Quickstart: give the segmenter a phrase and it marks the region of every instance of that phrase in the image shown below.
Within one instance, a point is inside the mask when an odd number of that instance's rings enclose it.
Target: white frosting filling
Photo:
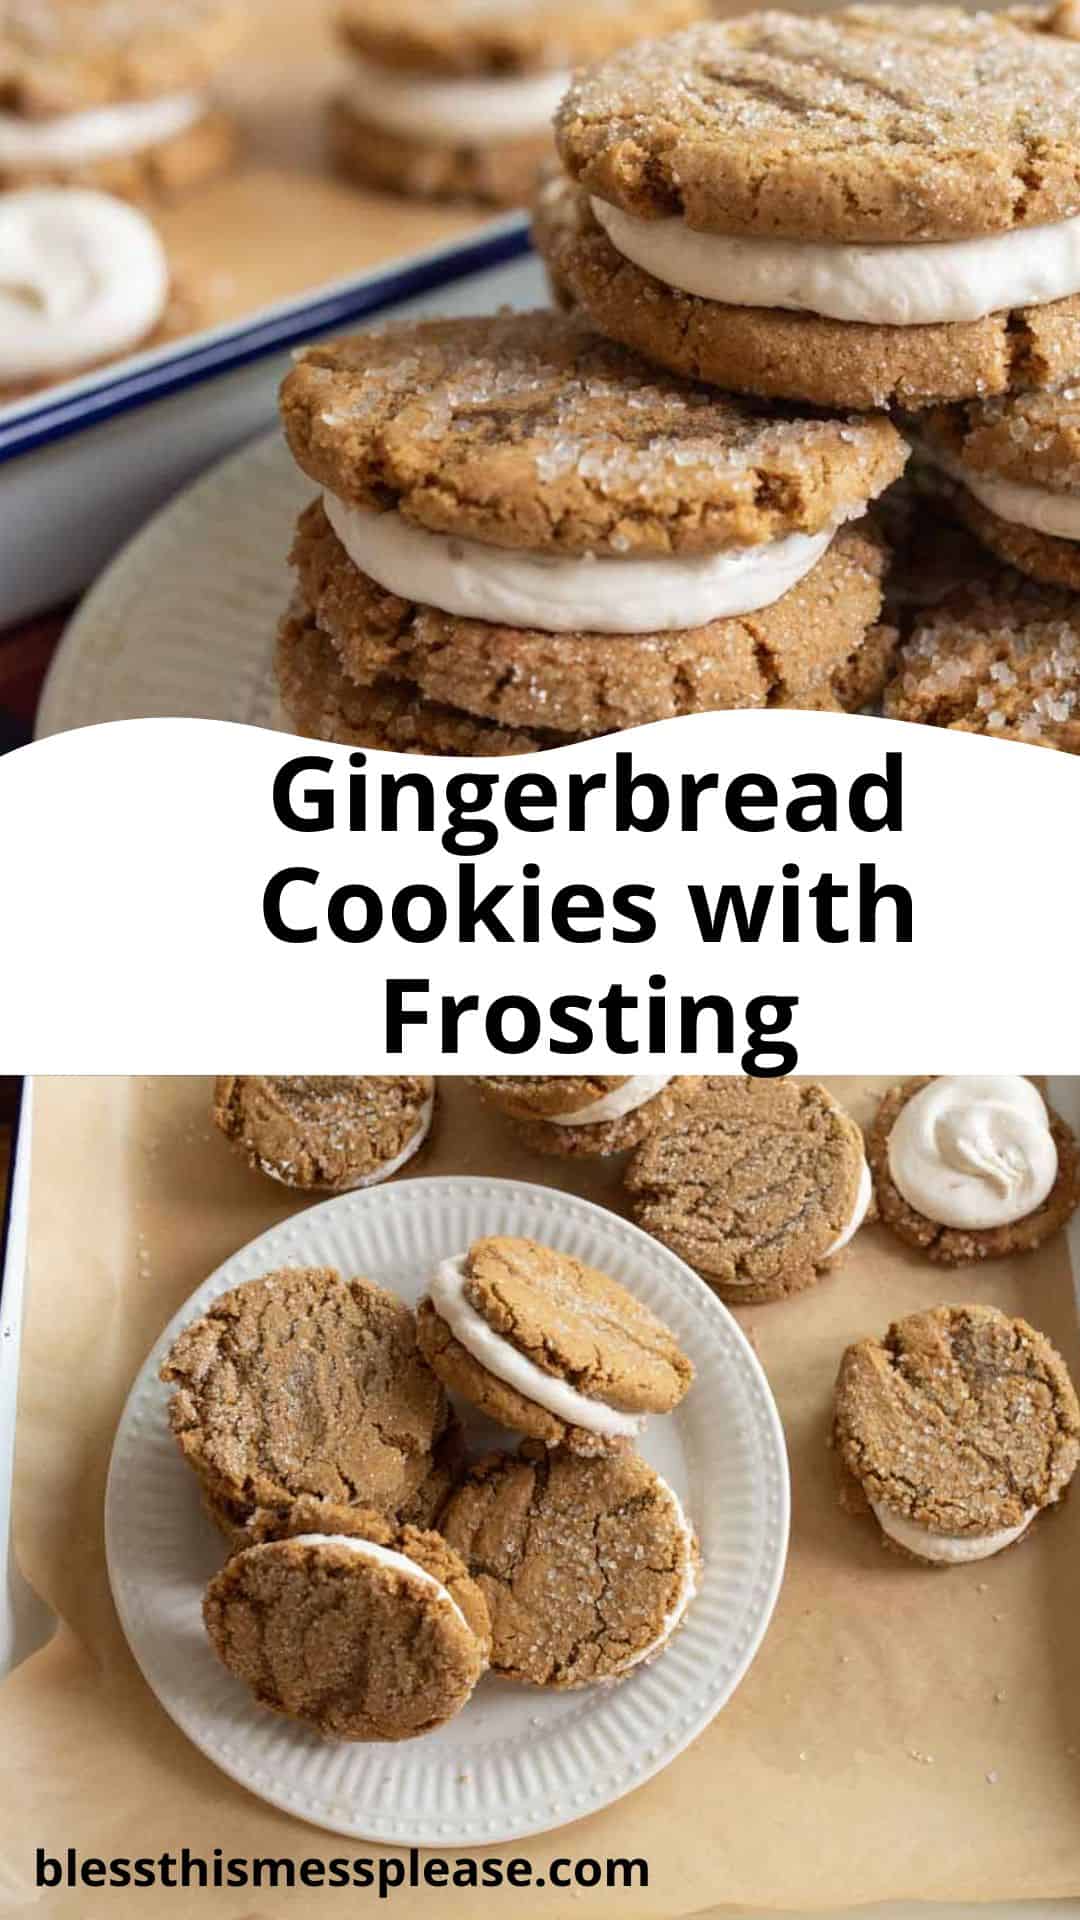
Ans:
[[[87,165],[102,159],[133,154],[174,137],[199,120],[207,110],[204,96],[185,92],[155,99],[123,102],[45,119],[35,119],[0,111],[0,165],[17,170],[21,168]]]
[[[593,212],[618,252],[658,279],[682,291],[723,304],[808,312],[842,321],[898,326],[969,322],[1012,307],[1039,306],[1080,292],[1080,214],[1058,222],[984,237],[943,242],[855,244],[732,236],[694,231],[680,217],[647,221],[594,197]]]
[[[359,116],[391,132],[441,145],[479,145],[541,133],[548,128],[572,77],[567,70],[494,78],[475,77],[451,78],[392,70],[353,54],[344,98]]]
[[[491,1328],[467,1300],[465,1292],[466,1254],[442,1261],[429,1287],[434,1308],[458,1342],[490,1373],[565,1423],[608,1438],[636,1436],[645,1424],[644,1416],[623,1411],[583,1394],[568,1383],[545,1372]]]
[[[611,1684],[619,1680],[632,1669],[653,1659],[662,1651],[681,1622],[696,1595],[698,1585],[695,1561],[693,1533],[680,1500],[668,1483],[660,1482],[672,1502],[684,1544],[684,1557],[681,1583],[673,1605],[666,1614],[659,1633],[652,1641],[629,1658],[619,1672],[605,1679],[601,1684]]]
[[[1002,520],[1047,535],[1068,540],[1080,540],[1080,495],[1051,490],[986,474],[921,443],[919,452],[934,465],[961,483],[976,500]]]
[[[873,1191],[872,1179],[869,1167],[864,1158],[862,1166],[855,1204],[851,1218],[841,1234],[828,1250],[825,1257],[829,1258],[838,1253],[851,1241],[862,1224],[868,1211]]]
[[[468,1621],[450,1592],[437,1578],[405,1555],[374,1542],[343,1535],[314,1533],[292,1537],[297,1544],[318,1546],[331,1545],[345,1549],[359,1557],[402,1573],[416,1582],[435,1588],[440,1597],[445,1600],[461,1622],[468,1628]]]
[[[1021,1537],[1036,1516],[1037,1508],[1028,1509],[1018,1526],[980,1535],[948,1535],[933,1533],[889,1509],[881,1503],[871,1502],[873,1511],[883,1531],[898,1543],[924,1560],[947,1564],[961,1564],[985,1559],[1000,1551]]]
[[[815,565],[832,541],[833,528],[812,536],[797,534],[753,548],[660,557],[567,556],[500,548],[414,526],[395,511],[382,512],[361,508],[326,492],[323,500],[328,520],[351,561],[387,591],[456,616],[542,631],[635,634],[688,629],[755,610],[778,600]]]
[[[999,1227],[1021,1220],[1039,1207],[1053,1188],[1057,1176],[1058,1157],[1045,1104],[1035,1086],[1022,1076],[939,1076],[906,1102],[897,1117],[888,1140],[888,1166],[894,1185],[909,1204],[925,1217],[946,1227],[975,1230]]]
[[[629,1077],[621,1086],[599,1097],[584,1107],[574,1111],[547,1116],[552,1124],[588,1126],[618,1119],[636,1110],[653,1098],[670,1082],[671,1075],[639,1075]]]
[[[124,352],[145,339],[159,322],[168,298],[169,275],[165,251],[151,223],[133,207],[101,193],[76,188],[32,188],[0,194],[0,382],[14,382],[63,372]]]

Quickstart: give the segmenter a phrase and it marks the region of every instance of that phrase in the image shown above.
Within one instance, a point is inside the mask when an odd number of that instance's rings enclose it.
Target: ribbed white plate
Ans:
[[[520,1182],[432,1177],[333,1199],[284,1222],[243,1249],[207,1280],[165,1330],[135,1381],[115,1440],[106,1499],[106,1546],[113,1594],[129,1643],[151,1688],[187,1736],[228,1774],[276,1806],[343,1835],[402,1845],[490,1845],[561,1826],[618,1799],[668,1764],[723,1707],[754,1658],[777,1598],[786,1553],[789,1503],[787,1464],[781,1424],[761,1367],[731,1315],[686,1266],[629,1223],[580,1198]],[[374,1279],[415,1304],[437,1260],[492,1232],[522,1234],[570,1252],[616,1277],[670,1324],[696,1365],[696,1384],[674,1416],[649,1423],[642,1450],[678,1491],[700,1533],[704,1580],[684,1627],[660,1659],[615,1686],[555,1694],[486,1679],[456,1719],[433,1735],[398,1746],[331,1744],[254,1705],[245,1689],[218,1664],[202,1631],[202,1588],[222,1559],[222,1543],[202,1510],[195,1482],[170,1436],[158,1367],[177,1330],[228,1288],[283,1264],[327,1265]],[[469,1437],[491,1444],[492,1428],[473,1426]]]
[[[45,687],[36,722],[38,737],[101,722],[150,717],[195,717],[270,726],[273,707],[272,656],[277,624],[292,589],[287,559],[297,515],[318,490],[296,467],[276,431],[221,462],[152,518],[91,589],[70,622]]]

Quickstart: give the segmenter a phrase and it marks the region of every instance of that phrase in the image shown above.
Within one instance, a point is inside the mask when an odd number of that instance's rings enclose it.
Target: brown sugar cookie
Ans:
[[[219,71],[243,38],[247,9],[228,0],[177,0],[166,8],[150,0],[132,0],[121,7],[101,0],[0,0],[0,189],[43,184],[76,184],[131,198],[178,193],[208,180],[231,164],[237,143],[233,121],[214,103],[212,89]]]
[[[951,1266],[1030,1251],[1063,1227],[1080,1202],[1080,1148],[1070,1128],[1046,1103],[1035,1085],[1019,1076],[921,1076],[896,1085],[884,1095],[865,1139],[880,1218],[902,1239],[934,1261]]]
[[[311,1191],[344,1192],[377,1184],[401,1170],[427,1140],[435,1107],[435,1081],[429,1076],[262,1076],[222,1075],[215,1080],[213,1118],[220,1131],[242,1151],[253,1168],[290,1187]]]
[[[597,218],[587,191],[562,178],[541,184],[533,214],[533,237],[560,303],[578,308],[598,330],[669,371],[739,393],[844,409],[873,409],[894,405],[915,411],[937,403],[1062,383],[1080,372],[1080,298],[1069,295],[1041,305],[1014,305],[971,320],[903,325],[861,322],[775,307],[728,304],[674,288],[618,252]]]
[[[1080,1459],[1080,1406],[1063,1360],[1042,1333],[990,1306],[942,1305],[894,1322],[884,1339],[865,1338],[848,1347],[841,1362],[835,1393],[833,1441],[846,1482],[846,1503],[872,1510],[886,1544],[924,1563],[943,1567],[984,1559],[1023,1537],[1039,1513],[1060,1499]]]
[[[1080,752],[1080,599],[1065,591],[1033,583],[1012,572],[988,568],[987,576],[948,592],[938,605],[925,609],[898,654],[895,671],[884,692],[885,716],[1071,752]]]
[[[302,1496],[398,1515],[409,1508],[437,1464],[434,1451],[448,1424],[446,1394],[417,1349],[415,1314],[396,1297],[362,1278],[347,1281],[331,1269],[286,1268],[228,1291],[177,1337],[161,1368],[161,1378],[174,1388],[168,1415],[181,1452],[197,1474],[213,1512],[223,1511],[231,1528],[251,1526],[261,1536]]]
[[[660,1656],[686,1614],[697,1588],[701,1560],[693,1530],[671,1488],[633,1451],[587,1459],[563,1449],[550,1452],[526,1442],[518,1454],[494,1453],[475,1463],[447,1506],[442,1524],[447,1540],[469,1566],[488,1606],[492,1627],[491,1669],[502,1677],[546,1687],[567,1688],[618,1681],[635,1667]]]
[[[475,1242],[465,1253],[442,1262],[417,1313],[419,1349],[441,1380],[493,1419],[550,1447],[564,1445],[584,1455],[625,1447],[652,1413],[668,1413],[682,1398],[692,1382],[693,1368],[669,1330],[619,1283],[570,1256],[526,1239],[495,1236]]]
[[[760,1302],[783,1298],[814,1284],[858,1229],[870,1205],[871,1187],[860,1131],[824,1087],[812,1082],[709,1077],[637,1148],[624,1177],[637,1223],[691,1265],[728,1302]]]
[[[1045,583],[1080,591],[1080,388],[1068,385],[1046,392],[1022,394],[931,411],[918,422],[919,453],[958,516],[1000,560]]]
[[[778,705],[843,710],[848,699],[860,706],[882,677],[882,651],[890,659],[896,636],[878,626],[888,554],[868,520],[840,529],[812,570],[774,602],[743,616],[715,620],[703,627],[653,634],[553,633],[458,617],[390,595],[352,563],[317,502],[301,515],[291,553],[302,597],[332,642],[346,676],[362,685],[408,682],[430,703],[457,708],[514,733],[536,729],[572,738],[595,735],[693,712]]]
[[[331,104],[331,151],[342,172],[367,184],[428,198],[466,198],[503,206],[521,205],[529,196],[539,167],[553,155],[551,119],[576,65],[614,51],[643,33],[668,31],[702,15],[705,0],[612,0],[573,9],[563,0],[528,0],[509,9],[461,0],[412,0],[405,7],[382,0],[347,0],[338,15],[338,34],[347,60],[340,91]]]
[[[563,1157],[600,1157],[627,1150],[637,1144],[670,1110],[672,1094],[683,1082],[669,1075],[605,1076],[599,1075],[557,1076],[499,1075],[474,1077],[472,1083],[485,1099],[508,1117],[517,1137],[531,1150]]]
[[[364,1515],[347,1534],[308,1533],[248,1548],[232,1557],[206,1588],[203,1610],[206,1631],[219,1658],[263,1706],[315,1727],[325,1737],[338,1740],[391,1741],[416,1737],[446,1723],[467,1702],[487,1664],[489,1624],[485,1599],[460,1558],[438,1534],[410,1528],[391,1529]]]

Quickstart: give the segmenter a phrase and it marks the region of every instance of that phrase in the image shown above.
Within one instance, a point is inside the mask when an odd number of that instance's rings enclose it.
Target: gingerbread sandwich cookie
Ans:
[[[422,1512],[444,1460],[438,1451],[450,1419],[445,1393],[418,1349],[415,1316],[402,1301],[365,1279],[345,1280],[332,1269],[286,1268],[228,1291],[177,1337],[161,1368],[161,1378],[174,1388],[168,1416],[180,1450],[198,1478],[211,1512],[231,1537],[268,1538],[299,1499],[316,1498],[344,1507],[369,1508],[390,1516]]]
[[[323,495],[300,516],[292,556],[303,603],[332,643],[347,677],[363,686],[407,685],[427,701],[506,728],[576,738],[708,708],[777,704],[836,706],[861,689],[857,662],[879,619],[886,554],[865,508],[902,470],[908,451],[887,419],[799,417],[718,395],[655,372],[570,317],[533,313],[404,324],[304,353],[282,387],[282,409],[290,450]]]
[[[859,6],[809,16],[773,10],[705,24],[631,48],[577,76],[556,117],[557,144],[569,181],[544,189],[535,236],[557,284],[605,332],[662,365],[729,389],[847,408],[900,404],[911,407],[1057,383],[1080,371],[1080,46],[983,12],[932,6]]]
[[[331,149],[341,172],[366,184],[427,198],[463,198],[503,206],[520,205],[529,198],[540,166],[553,154],[552,118],[577,65],[605,56],[645,34],[667,32],[703,15],[706,0],[609,0],[575,8],[563,0],[528,0],[509,8],[489,0],[347,0],[338,16],[339,37],[348,62],[343,85],[331,104]]]
[[[496,1236],[474,1242],[467,1251],[442,1261],[417,1312],[419,1349],[443,1383],[494,1420],[549,1447],[563,1445],[584,1455],[627,1447],[650,1415],[671,1412],[692,1384],[693,1367],[668,1328],[618,1282],[573,1257],[527,1239]]]
[[[923,609],[899,651],[882,699],[886,717],[1075,753],[1080,751],[1080,598],[1067,590],[1040,585],[988,562],[982,576],[950,589],[938,603]]]
[[[231,0],[183,0],[164,8],[154,0],[33,0],[0,0],[0,189],[69,183],[123,196],[172,195],[204,182],[231,164],[236,146],[235,127],[213,98],[215,78],[242,38],[246,11]]]
[[[814,1083],[709,1077],[635,1151],[624,1178],[637,1222],[690,1264],[727,1302],[769,1302],[800,1291],[816,1282],[853,1238],[869,1211],[873,1190],[859,1129],[824,1087]]]
[[[1080,386],[1065,387],[932,410],[918,422],[917,442],[920,458],[960,519],[999,560],[1040,582],[1079,591],[1080,582]]]
[[[883,1098],[867,1135],[867,1149],[881,1220],[909,1244],[941,1264],[956,1265],[1033,1250],[1066,1223],[1080,1201],[1080,1148],[1069,1126],[1049,1108],[1035,1084],[1021,1075],[916,1077],[892,1088]]]
[[[702,1561],[693,1528],[672,1488],[633,1451],[587,1459],[561,1448],[550,1453],[527,1441],[518,1454],[494,1453],[476,1463],[452,1497],[441,1522],[446,1539],[468,1565],[488,1607],[492,1631],[491,1670],[502,1678],[559,1689],[618,1682],[637,1667],[659,1658],[684,1621],[698,1589]]]
[[[377,1515],[357,1515],[349,1533],[307,1533],[247,1548],[230,1559],[205,1590],[203,1614],[207,1634],[219,1658],[261,1705],[310,1726],[331,1740],[398,1741],[430,1733],[456,1715],[469,1699],[487,1666],[491,1630],[485,1599],[459,1556],[438,1533],[382,1526]]]
[[[477,1077],[472,1081],[485,1099],[508,1117],[517,1136],[532,1150],[564,1157],[600,1157],[635,1147],[669,1110],[674,1075],[627,1075],[538,1076],[510,1075]]]
[[[435,1080],[426,1076],[225,1076],[215,1082],[213,1117],[217,1126],[240,1150],[253,1168],[288,1186],[309,1191],[344,1192],[372,1186],[392,1177],[413,1159],[429,1136],[435,1107]]]
[[[1080,1407],[1064,1361],[1045,1337],[1025,1322],[986,1305],[943,1305],[893,1323],[884,1339],[866,1338],[849,1347],[842,1358],[835,1393],[833,1441],[844,1478],[845,1505],[874,1513],[885,1544],[926,1564],[952,1567],[986,1559],[1023,1538],[1039,1515],[1061,1498],[1080,1460]]]

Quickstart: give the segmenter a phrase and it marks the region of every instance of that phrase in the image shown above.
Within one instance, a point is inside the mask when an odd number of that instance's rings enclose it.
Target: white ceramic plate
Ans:
[[[491,1845],[560,1826],[611,1803],[666,1766],[722,1709],[755,1656],[775,1604],[786,1556],[789,1502],[787,1463],[780,1421],[762,1369],[733,1318],[688,1268],[636,1228],[593,1204],[543,1187],[500,1180],[421,1178],[319,1204],[258,1238],[210,1277],[165,1330],[136,1380],[117,1431],[106,1496],[106,1545],[112,1590],[128,1641],[151,1688],[186,1735],[229,1775],[276,1806],[343,1835],[401,1845]],[[415,1304],[437,1261],[492,1231],[522,1234],[565,1250],[615,1276],[668,1322],[695,1363],[696,1384],[674,1416],[650,1422],[642,1450],[678,1491],[698,1529],[704,1558],[703,1584],[685,1625],[661,1658],[614,1687],[549,1694],[487,1678],[457,1718],[431,1736],[398,1745],[334,1745],[260,1708],[216,1660],[202,1631],[202,1588],[223,1557],[221,1542],[201,1507],[197,1488],[170,1435],[158,1367],[178,1330],[226,1289],[284,1264],[326,1265],[374,1279]],[[491,1428],[469,1434],[490,1445]]]

